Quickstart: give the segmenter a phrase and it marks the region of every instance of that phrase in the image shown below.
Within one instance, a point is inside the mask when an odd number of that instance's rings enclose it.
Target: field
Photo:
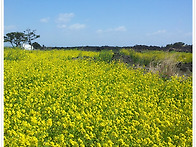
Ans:
[[[112,60],[113,52],[109,51],[94,52],[74,50],[26,51],[18,49],[4,49],[4,58],[4,146],[43,146],[47,147],[76,146],[138,146],[192,146],[192,76],[171,76],[166,79],[161,77],[159,73],[155,73],[147,71],[143,68],[135,68],[119,61]],[[190,55],[184,54],[181,62],[191,62]],[[126,54],[131,56],[131,51],[122,50],[120,54]]]
[[[137,52],[131,49],[127,50],[128,49],[124,49],[120,50],[121,55],[122,54],[127,55],[131,57],[135,63],[144,64],[142,65],[147,65],[153,62],[156,64],[164,60],[169,59],[173,61],[174,62],[178,62],[187,63],[192,62],[192,53],[178,52],[174,52],[156,51],[149,51]]]

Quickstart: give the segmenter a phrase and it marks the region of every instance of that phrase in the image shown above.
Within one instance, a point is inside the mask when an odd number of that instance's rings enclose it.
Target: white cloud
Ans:
[[[101,29],[99,29],[95,32],[99,33],[103,33],[104,31]]]
[[[43,18],[39,20],[41,21],[39,22],[46,23],[48,22],[50,18],[48,17],[47,18]]]
[[[71,19],[76,15],[73,13],[61,13],[60,15],[59,13],[57,20],[56,19],[57,27],[61,29],[77,30],[83,29],[87,26],[84,24],[77,23],[73,24],[70,24]]]
[[[124,26],[118,26],[120,27],[105,29],[107,30],[99,29],[95,32],[100,33],[113,32],[123,32],[127,31],[126,27]]]
[[[4,26],[4,30],[8,31],[15,30],[17,27],[14,25],[6,25],[8,26]]]
[[[57,19],[57,23],[66,23],[70,21],[72,17],[73,18],[75,16],[74,13],[63,13],[59,14],[59,15]]]
[[[77,24],[73,24],[69,26],[69,29],[74,30],[79,30],[85,28],[86,26],[87,25],[83,24],[75,23]]]
[[[126,27],[122,26],[120,26],[116,28],[115,27],[114,31],[126,31]]]
[[[158,30],[158,31],[151,33],[146,34],[149,36],[152,36],[166,33],[166,30]]]
[[[57,25],[58,28],[62,29],[67,28],[67,25],[63,24],[61,25]]]

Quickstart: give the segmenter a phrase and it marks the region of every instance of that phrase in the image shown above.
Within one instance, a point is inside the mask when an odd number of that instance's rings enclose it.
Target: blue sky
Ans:
[[[164,46],[167,44],[181,41],[187,44],[192,44],[192,0],[96,0],[98,1],[92,0],[4,0],[4,34],[15,31],[21,32],[29,28],[36,31],[36,33],[40,35],[40,38],[34,41],[46,46],[87,46],[85,45],[94,46],[102,46],[106,45],[113,46],[130,46],[138,44]],[[6,43],[5,45],[10,45]]]

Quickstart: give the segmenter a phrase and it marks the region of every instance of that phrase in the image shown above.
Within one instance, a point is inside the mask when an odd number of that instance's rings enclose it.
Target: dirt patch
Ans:
[[[112,56],[112,60],[114,60],[126,63],[130,66],[134,65],[133,64],[137,66],[137,67],[141,67],[147,69],[145,70],[149,71],[151,67],[149,66],[151,65],[148,65],[144,67],[140,65],[137,65],[137,63],[134,63],[130,56],[124,55],[122,55],[118,53],[114,53],[113,58]],[[192,62],[190,63],[184,63],[180,62],[175,65],[173,66],[177,67],[177,71],[179,71],[179,75],[191,75],[192,71]]]
[[[181,71],[185,72],[189,71],[192,72],[192,62],[188,63],[184,63],[180,62],[176,64],[176,67],[180,69]]]
[[[123,55],[122,55],[118,53],[114,53],[114,56],[113,54],[112,60],[120,61],[126,63],[130,65],[134,64],[134,63],[130,57],[131,56]]]

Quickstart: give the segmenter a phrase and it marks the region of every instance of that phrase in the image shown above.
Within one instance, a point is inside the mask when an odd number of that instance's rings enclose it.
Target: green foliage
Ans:
[[[130,50],[124,49],[122,49],[118,52],[122,55],[125,55],[130,56]]]
[[[21,32],[10,32],[12,33],[7,33],[5,37],[4,35],[4,42],[8,42],[11,43],[12,47],[21,47],[21,43],[24,43],[27,39],[25,36],[25,34]]]
[[[181,48],[185,46],[185,43],[181,42],[177,42],[173,44],[169,44],[165,47],[170,48]]]
[[[138,64],[147,66],[148,65],[153,62],[154,64],[158,64],[158,63],[163,61],[166,60],[171,59],[169,60],[176,63],[178,62],[187,63],[192,62],[192,53],[178,52],[173,52],[155,51],[149,51],[137,52],[131,49],[127,50],[126,49],[122,49],[121,51],[120,49],[120,53],[125,55],[129,55],[134,62]]]
[[[41,49],[42,48],[40,44],[36,42],[35,41],[32,45],[34,49]]]
[[[112,50],[103,50],[99,53],[98,60],[107,62],[111,62],[112,60],[113,54],[114,54]]]
[[[27,51],[20,49],[22,48],[13,48],[15,49],[11,48],[5,48],[4,53],[4,60],[9,60],[13,61],[22,60],[27,57],[26,52]]]
[[[31,42],[31,41],[40,37],[40,35],[36,35],[35,32],[35,30],[31,31],[32,30],[28,29],[25,31],[23,32],[25,33],[21,32],[13,32],[7,33],[4,37],[4,42],[8,42],[11,43],[12,47],[21,47],[21,44],[27,42],[31,45],[32,45]],[[37,45],[39,44],[34,44]]]

